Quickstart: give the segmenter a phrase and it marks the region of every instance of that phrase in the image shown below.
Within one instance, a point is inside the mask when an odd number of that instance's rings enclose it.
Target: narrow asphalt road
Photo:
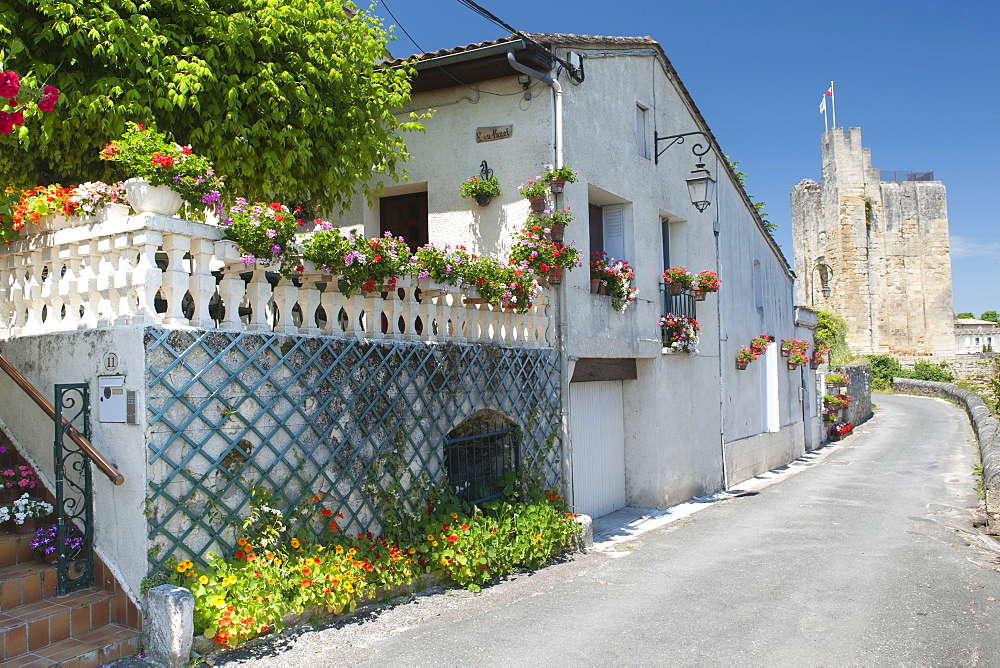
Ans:
[[[909,665],[1000,665],[1000,552],[976,530],[979,501],[974,489],[975,441],[963,412],[944,401],[928,398],[879,395],[876,416],[812,466],[752,496],[731,499],[603,553],[589,553],[494,586],[477,595],[439,590],[321,630],[292,632],[216,661],[215,665],[305,666],[330,665],[568,665],[625,664],[774,666]]]

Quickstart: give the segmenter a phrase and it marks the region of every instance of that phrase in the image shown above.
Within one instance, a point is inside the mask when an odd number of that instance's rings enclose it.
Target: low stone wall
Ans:
[[[998,516],[1000,509],[1000,423],[978,395],[949,383],[896,378],[893,381],[893,389],[898,393],[946,398],[955,401],[966,410],[979,443],[983,472],[990,533],[1000,533],[1000,524]]]
[[[856,426],[870,419],[873,414],[871,406],[871,367],[868,363],[849,365],[841,368],[839,372],[848,378],[847,394],[851,399],[851,403],[846,412],[846,421]]]

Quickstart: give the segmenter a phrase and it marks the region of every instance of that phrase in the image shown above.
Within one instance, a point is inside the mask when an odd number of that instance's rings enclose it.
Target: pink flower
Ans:
[[[18,94],[20,87],[20,83],[18,74],[12,71],[0,72],[0,97],[7,98],[13,98]]]
[[[59,96],[59,90],[52,86],[45,86],[43,89],[43,96],[37,105],[40,111],[47,112],[53,111],[56,102]]]
[[[13,115],[6,112],[0,112],[0,134],[9,134],[14,126],[13,119]]]

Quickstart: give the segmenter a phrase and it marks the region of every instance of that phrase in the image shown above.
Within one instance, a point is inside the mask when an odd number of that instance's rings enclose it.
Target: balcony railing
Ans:
[[[692,294],[687,292],[683,292],[678,295],[671,295],[669,289],[669,285],[661,283],[661,301],[662,315],[672,314],[682,316],[689,318],[696,318],[696,311],[695,300]]]
[[[172,325],[341,337],[422,341],[485,342],[525,346],[550,346],[554,338],[548,313],[549,296],[544,289],[528,312],[520,313],[483,304],[452,287],[429,285],[413,277],[401,277],[393,289],[345,296],[328,274],[309,273],[290,281],[262,267],[220,260],[215,253],[215,242],[223,237],[218,226],[144,213],[30,236],[0,248],[0,334],[1,338],[124,325]]]
[[[934,181],[934,171],[915,172],[911,171],[902,171],[880,170],[879,175],[880,181],[887,182],[925,181]]]

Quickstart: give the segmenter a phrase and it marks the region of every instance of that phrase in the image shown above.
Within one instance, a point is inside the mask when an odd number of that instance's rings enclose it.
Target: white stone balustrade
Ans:
[[[438,285],[413,277],[401,277],[394,288],[383,286],[382,292],[356,293],[348,297],[339,291],[335,278],[321,272],[307,272],[292,282],[256,265],[246,266],[228,256],[216,257],[216,243],[224,235],[219,227],[149,213],[91,223],[20,239],[0,249],[0,338],[113,326],[161,324],[172,327],[264,331],[292,334],[434,342],[491,342],[506,345],[545,347],[554,342],[548,292],[543,290],[530,311],[522,313],[481,304],[452,287]]]

